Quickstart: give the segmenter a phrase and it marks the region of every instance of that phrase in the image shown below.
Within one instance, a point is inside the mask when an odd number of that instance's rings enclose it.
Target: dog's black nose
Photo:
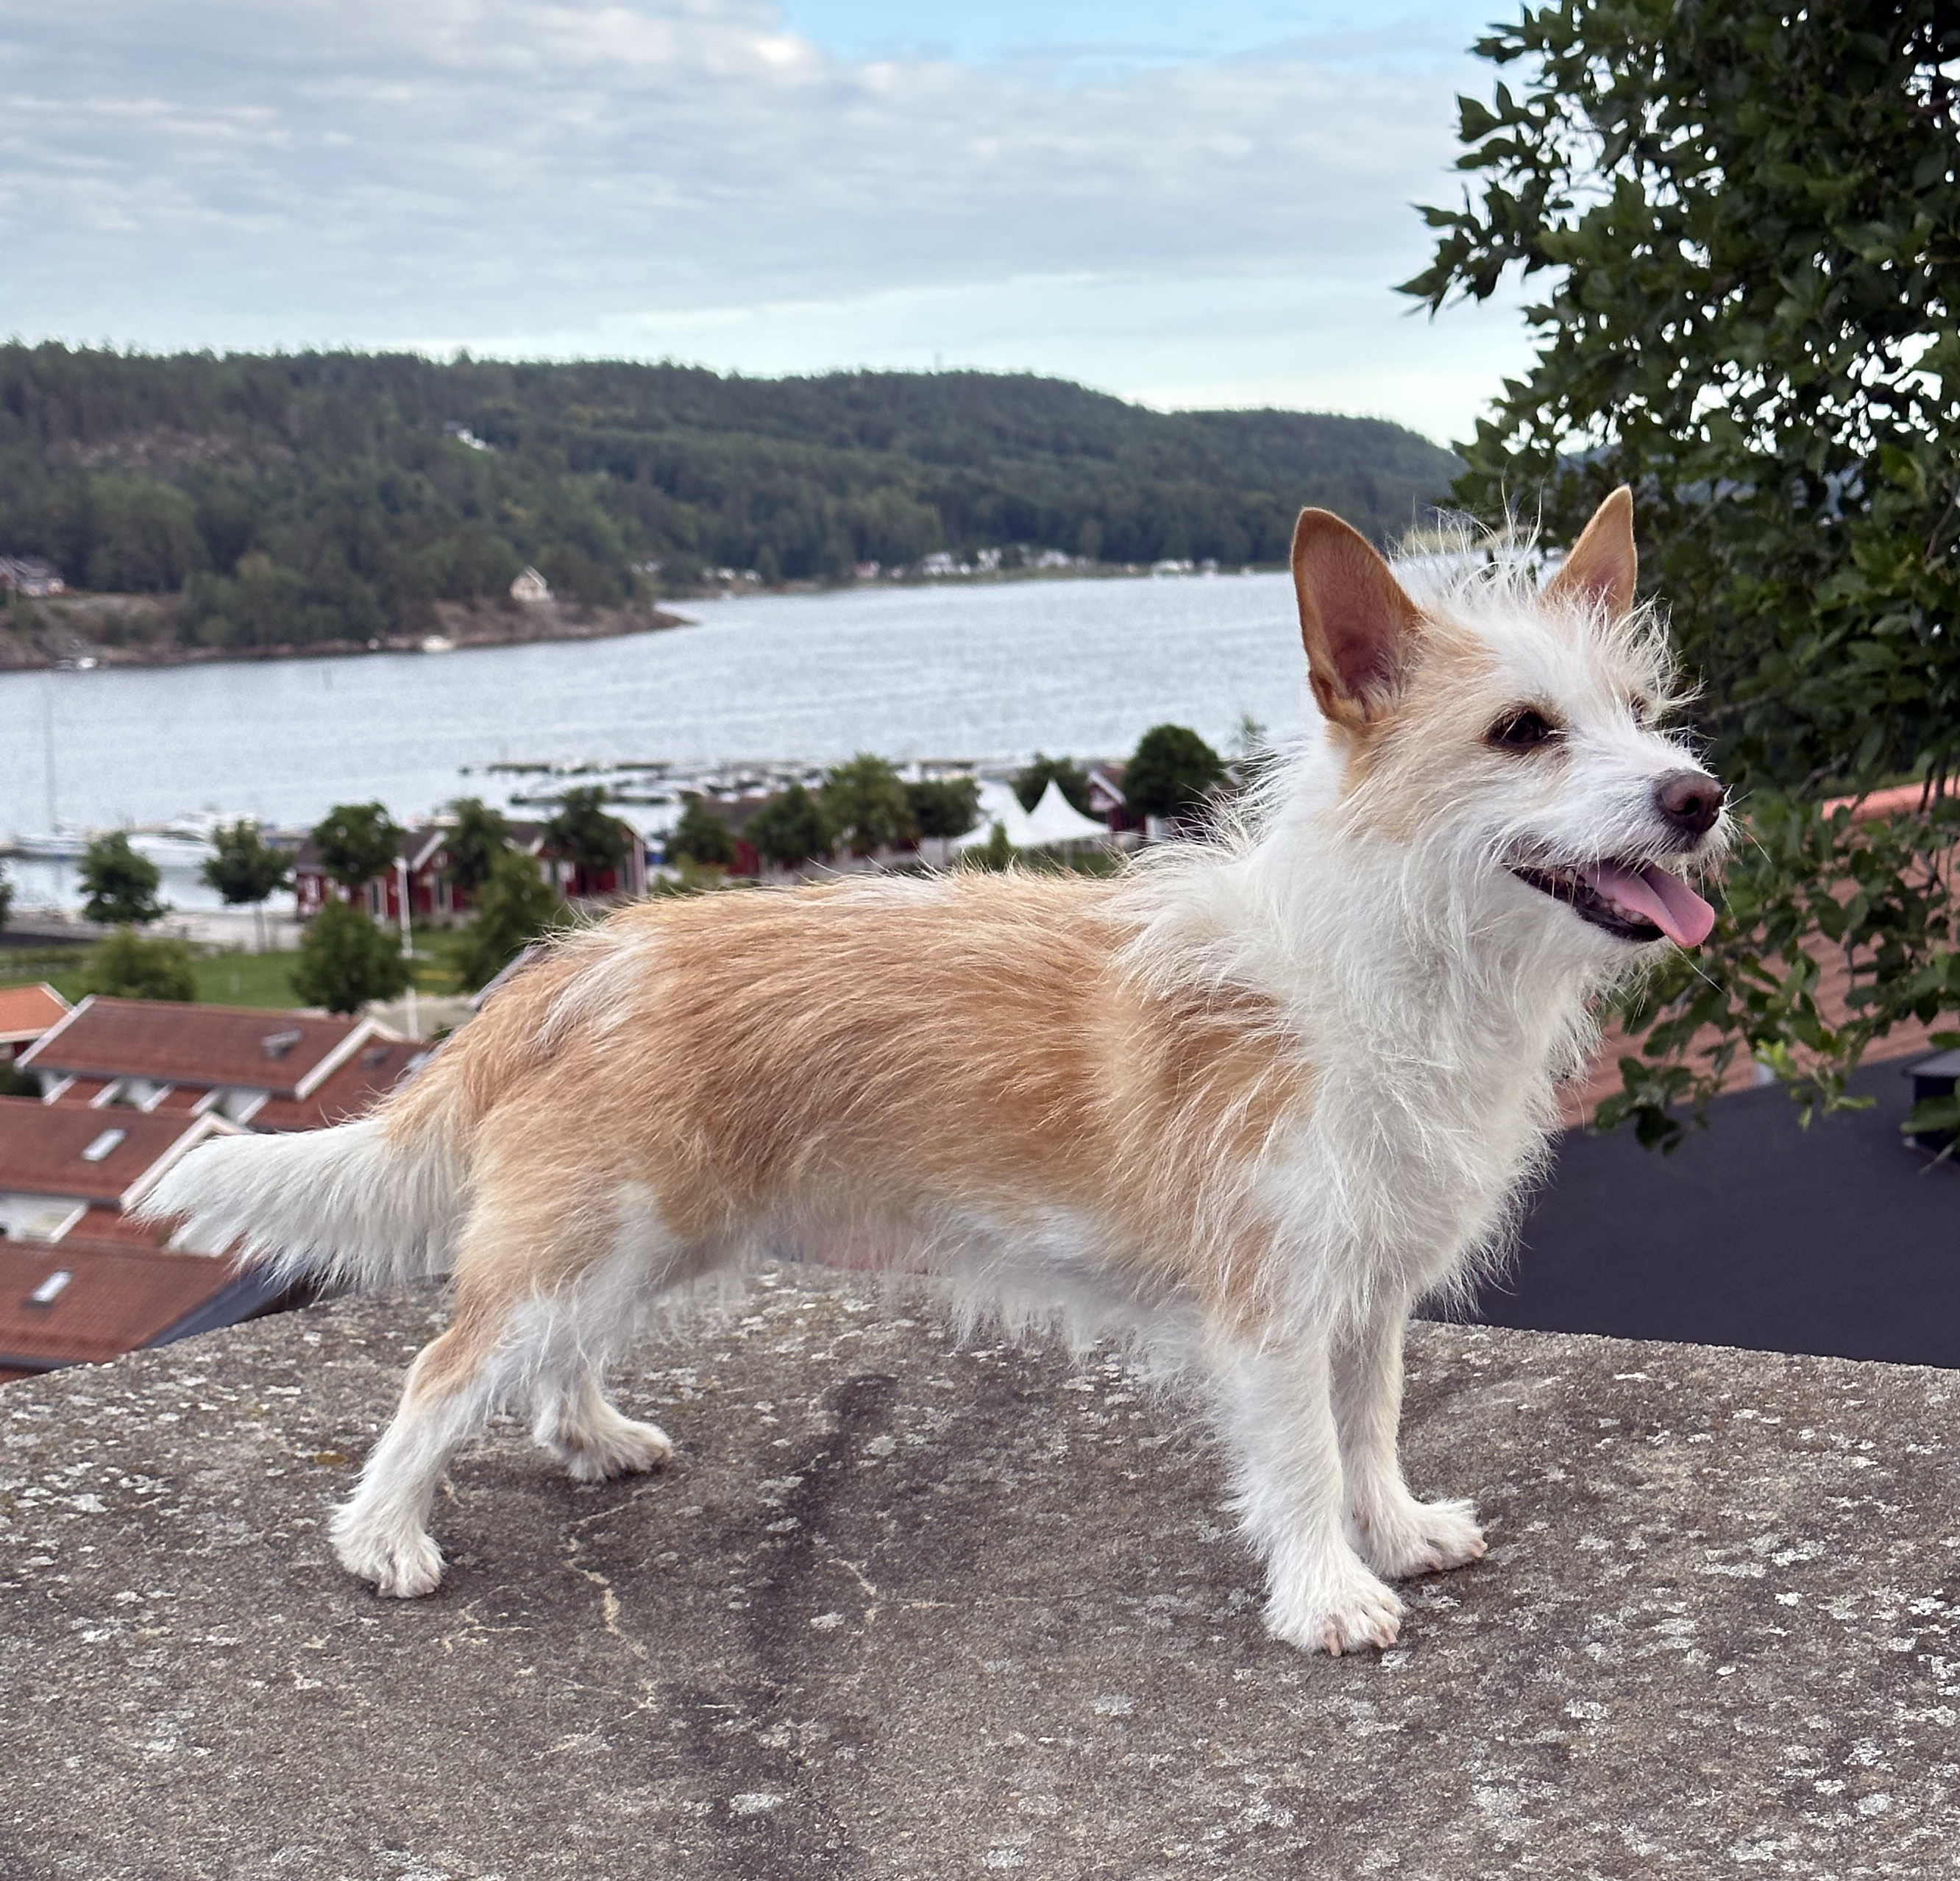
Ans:
[[[1660,813],[1673,827],[1698,836],[1707,832],[1715,824],[1725,801],[1725,788],[1718,780],[1698,771],[1682,770],[1667,774],[1656,782],[1655,800]]]

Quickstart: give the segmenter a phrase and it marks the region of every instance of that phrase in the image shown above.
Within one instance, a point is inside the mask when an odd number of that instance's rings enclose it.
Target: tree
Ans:
[[[145,938],[126,926],[96,944],[90,952],[83,976],[83,991],[105,997],[180,1001],[192,1001],[197,996],[192,954],[186,942],[169,938]]]
[[[202,879],[229,905],[252,905],[257,908],[259,944],[264,945],[263,904],[271,894],[291,880],[291,858],[264,841],[256,823],[242,819],[231,826],[219,826],[212,835],[214,854],[202,867]]]
[[[94,839],[87,845],[80,867],[81,884],[84,893],[83,913],[90,921],[119,926],[145,926],[161,918],[167,909],[158,897],[161,874],[156,864],[134,851],[126,832],[117,832]]]
[[[361,804],[335,806],[311,832],[312,841],[328,875],[346,890],[356,891],[393,866],[404,832],[393,822],[384,805],[377,801]]]
[[[532,859],[513,848],[498,851],[479,894],[475,915],[464,935],[457,965],[464,984],[473,990],[488,984],[525,949],[565,917],[565,905],[540,875]]]
[[[700,796],[689,793],[685,799],[682,816],[666,839],[665,851],[669,858],[725,869],[736,861],[736,843],[727,822]]]
[[[908,807],[921,836],[950,839],[963,835],[973,828],[978,816],[978,787],[977,780],[969,776],[909,782],[905,788]]]
[[[1931,1022],[1960,1004],[1950,863],[1960,813],[1942,793],[1960,757],[1960,167],[1954,161],[1960,16],[1927,0],[1793,9],[1758,0],[1678,7],[1658,0],[1575,0],[1533,9],[1476,46],[1494,65],[1524,66],[1523,82],[1461,103],[1462,169],[1478,175],[1479,199],[1424,212],[1440,236],[1433,265],[1404,288],[1437,310],[1454,298],[1486,298],[1511,269],[1545,282],[1526,314],[1539,350],[1467,446],[1459,499],[1494,522],[1509,500],[1539,511],[1554,541],[1569,540],[1605,492],[1628,482],[1637,493],[1644,584],[1670,604],[1677,642],[1701,686],[1696,724],[1748,816],[1713,945],[1669,966],[1624,1020],[1645,1052],[1621,1061],[1626,1088],[1601,1119],[1635,1116],[1647,1141],[1678,1138],[1681,1100],[1701,1109],[1739,1052],[1774,1067],[1809,1110],[1845,1102],[1845,1079],[1870,1041],[1909,1017]],[[1902,813],[1862,821],[1832,800],[1904,778],[1925,787]],[[1817,987],[1833,955],[1849,972],[1848,1018],[1820,1007]]]
[[[1052,759],[1038,753],[1031,764],[1016,774],[1012,785],[1023,810],[1032,812],[1042,796],[1051,778],[1058,782],[1065,800],[1082,815],[1093,814],[1087,773],[1068,758]]]
[[[3,866],[0,866],[0,931],[4,930],[11,915],[14,890],[10,875]]]
[[[793,783],[750,819],[744,834],[761,856],[778,867],[793,867],[829,855],[834,838],[821,804],[798,783]]]
[[[919,832],[902,783],[892,765],[873,754],[862,753],[827,772],[820,793],[824,813],[853,855],[869,855],[880,849],[899,848],[916,842]]]
[[[453,800],[449,807],[455,821],[444,843],[448,859],[447,875],[454,889],[472,898],[489,877],[497,858],[510,845],[511,824],[501,812],[474,797]]]
[[[370,1001],[393,998],[406,989],[410,970],[395,937],[379,927],[365,912],[330,897],[315,915],[302,941],[291,976],[292,986],[303,1002],[340,1014],[355,1014]]]
[[[588,883],[607,870],[617,870],[626,858],[628,838],[623,824],[604,808],[604,791],[597,786],[583,786],[566,791],[545,829],[546,853],[571,864],[584,882]]]
[[[1193,730],[1174,724],[1162,724],[1149,730],[1141,740],[1125,772],[1124,790],[1128,807],[1138,814],[1166,819],[1185,818],[1202,810],[1212,790],[1225,778],[1225,768],[1218,754]]]

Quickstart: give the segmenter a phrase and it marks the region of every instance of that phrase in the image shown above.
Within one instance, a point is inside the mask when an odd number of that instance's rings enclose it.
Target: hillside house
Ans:
[[[46,598],[66,593],[65,583],[54,565],[40,558],[30,556],[0,556],[0,594],[17,594],[25,598]]]
[[[18,1065],[40,1074],[45,1104],[84,1106],[121,1122],[125,1111],[178,1118],[212,1116],[262,1132],[317,1128],[361,1113],[420,1065],[426,1049],[372,1021],[240,1008],[91,996],[19,1056]]]
[[[546,580],[535,567],[527,565],[511,584],[509,591],[512,598],[523,603],[539,603],[551,599],[551,591]]]
[[[53,987],[42,983],[0,988],[0,1064],[12,1060],[58,1023],[71,1011],[69,1003]]]

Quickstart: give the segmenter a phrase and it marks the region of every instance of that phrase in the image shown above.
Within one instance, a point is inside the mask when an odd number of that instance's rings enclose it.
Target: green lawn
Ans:
[[[284,1009],[301,1004],[291,985],[291,972],[298,953],[288,951],[254,954],[233,952],[202,954],[193,962],[199,1001],[254,1008]],[[84,997],[87,952],[80,947],[46,950],[21,949],[0,951],[0,985],[46,981],[72,1002]],[[416,985],[419,992],[441,995],[458,991],[455,975],[447,964],[447,950],[441,950],[444,957],[416,960]]]

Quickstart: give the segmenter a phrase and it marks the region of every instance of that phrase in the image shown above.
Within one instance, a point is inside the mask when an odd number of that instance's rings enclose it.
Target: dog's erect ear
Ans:
[[[1610,619],[1618,619],[1630,612],[1634,603],[1637,570],[1632,493],[1624,484],[1608,495],[1597,508],[1563,565],[1545,586],[1548,598],[1604,606]]]
[[[1354,730],[1363,730],[1380,716],[1400,689],[1421,619],[1420,610],[1401,587],[1387,564],[1365,537],[1328,511],[1309,508],[1300,513],[1292,541],[1291,562],[1312,689],[1325,716]]]

